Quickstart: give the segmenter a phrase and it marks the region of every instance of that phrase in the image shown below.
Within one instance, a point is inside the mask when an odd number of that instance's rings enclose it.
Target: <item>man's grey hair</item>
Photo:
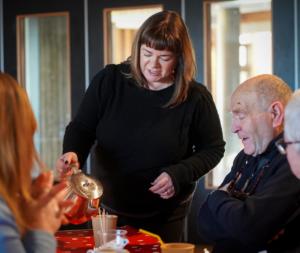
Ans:
[[[293,93],[292,98],[288,103],[285,109],[284,116],[285,120],[284,121],[284,133],[288,141],[300,141],[300,89],[299,89]],[[298,153],[299,155],[300,153],[300,144],[294,144]]]
[[[257,96],[259,103],[259,108],[263,110],[267,110],[272,103],[277,101],[283,104],[284,108],[288,102],[291,98],[292,94],[292,92],[289,86],[280,78],[276,76],[267,74],[263,74],[255,77],[253,79],[254,88],[254,90]]]

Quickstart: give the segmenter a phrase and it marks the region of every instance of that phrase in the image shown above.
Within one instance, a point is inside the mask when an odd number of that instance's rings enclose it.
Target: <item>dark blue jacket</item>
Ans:
[[[257,252],[266,248],[270,252],[286,252],[283,250],[290,250],[294,248],[298,239],[294,240],[296,234],[299,237],[300,219],[297,219],[288,225],[285,224],[289,218],[298,208],[300,201],[300,181],[295,177],[291,171],[287,161],[286,156],[280,154],[275,145],[275,141],[282,137],[284,133],[280,133],[269,145],[266,151],[262,154],[256,157],[246,155],[243,150],[238,154],[234,161],[231,171],[225,178],[219,188],[232,181],[235,176],[248,159],[249,166],[243,170],[243,174],[236,186],[236,190],[241,190],[249,177],[254,173],[254,177],[251,180],[245,192],[249,192],[256,182],[262,168],[268,160],[270,162],[269,166],[265,168],[261,178],[253,194],[245,200],[238,199],[221,190],[216,190],[209,194],[206,200],[202,205],[198,214],[198,232],[204,239],[222,244],[226,244],[239,245],[244,248],[241,252]],[[266,243],[277,234],[284,227],[286,232],[276,240],[269,244]],[[227,252],[225,250],[218,252]]]

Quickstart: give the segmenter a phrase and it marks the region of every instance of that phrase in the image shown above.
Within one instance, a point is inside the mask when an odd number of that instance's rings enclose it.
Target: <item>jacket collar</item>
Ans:
[[[276,149],[275,142],[277,141],[281,138],[283,138],[283,131],[273,139],[269,144],[266,150],[261,154],[258,156],[265,156],[269,154],[275,147]]]

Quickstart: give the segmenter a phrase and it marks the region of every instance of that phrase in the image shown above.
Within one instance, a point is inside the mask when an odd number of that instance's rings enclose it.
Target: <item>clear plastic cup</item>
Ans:
[[[100,244],[100,248],[105,249],[123,249],[124,247],[128,242],[128,241],[125,237],[125,236],[127,232],[126,230],[115,229],[111,229],[106,232],[98,231],[98,233]]]

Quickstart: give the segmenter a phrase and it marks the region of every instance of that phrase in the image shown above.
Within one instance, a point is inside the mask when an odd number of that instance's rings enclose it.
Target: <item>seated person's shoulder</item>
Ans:
[[[8,206],[0,194],[0,226],[11,224],[14,224],[17,230],[17,227],[15,225],[15,221],[14,217]]]

